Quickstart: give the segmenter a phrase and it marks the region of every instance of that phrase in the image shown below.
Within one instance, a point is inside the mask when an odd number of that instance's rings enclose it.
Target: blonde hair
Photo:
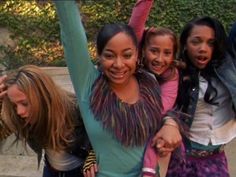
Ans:
[[[16,133],[18,139],[22,139],[26,142],[30,139],[34,139],[40,147],[45,148],[50,148],[56,150],[63,150],[67,148],[69,144],[73,142],[73,133],[76,125],[76,117],[79,115],[77,111],[76,106],[75,96],[63,90],[55,84],[51,77],[38,67],[33,65],[27,65],[20,68],[19,69],[8,74],[5,84],[7,88],[15,84],[17,85],[18,89],[24,93],[28,99],[30,106],[30,113],[27,121],[22,120],[17,114],[13,104],[7,96],[3,101],[2,116],[6,123],[12,131]]]

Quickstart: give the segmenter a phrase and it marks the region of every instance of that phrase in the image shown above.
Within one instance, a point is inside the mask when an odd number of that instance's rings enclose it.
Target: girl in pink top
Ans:
[[[134,8],[133,7],[132,15],[130,19],[129,25],[133,27],[134,31],[135,31],[140,44],[140,49],[142,58],[141,62],[148,71],[155,75],[160,84],[161,91],[161,95],[163,107],[162,114],[164,115],[166,111],[172,109],[175,103],[177,95],[178,89],[179,76],[178,71],[176,65],[177,64],[174,60],[177,52],[177,38],[173,31],[167,28],[156,28],[152,27],[148,29],[145,29],[145,24],[153,3],[153,0],[138,0]],[[156,176],[156,168],[158,164],[158,156],[167,156],[163,161],[168,162],[170,157],[170,153],[161,153],[167,151],[171,151],[176,147],[168,147],[169,145],[157,136],[147,145],[147,146],[144,158],[143,171],[144,176]],[[154,142],[158,142],[157,144],[158,154],[157,153],[153,146]],[[172,123],[166,123],[166,125],[172,125]]]

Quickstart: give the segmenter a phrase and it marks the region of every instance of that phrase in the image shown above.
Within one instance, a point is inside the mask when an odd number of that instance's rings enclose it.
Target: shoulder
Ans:
[[[175,67],[171,67],[169,68],[160,76],[161,78],[164,82],[173,81],[178,81],[179,79],[179,70]]]

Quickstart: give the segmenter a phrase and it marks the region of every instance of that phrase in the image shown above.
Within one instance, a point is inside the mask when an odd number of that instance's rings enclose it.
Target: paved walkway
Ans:
[[[14,146],[10,148],[10,146],[14,140],[14,136],[10,136],[6,141],[0,142],[0,177],[41,177],[42,175],[42,171],[43,163],[42,161],[39,169],[37,169],[37,159],[34,153],[28,147],[28,151],[26,152],[21,144],[17,145],[19,146],[14,145]],[[56,82],[57,83],[69,91],[73,91],[73,89],[68,72],[65,68],[49,67],[51,68],[44,68],[47,73],[51,75]],[[226,146],[226,153],[228,157],[229,163],[229,168],[231,176],[232,177],[236,177],[236,140],[235,140],[230,143],[230,144]]]
[[[236,139],[234,139],[231,143],[226,146],[226,152],[229,164],[229,169],[231,177],[236,177]]]
[[[10,154],[4,154],[0,155],[0,177],[40,177],[42,176],[42,172],[43,162],[41,163],[39,171],[37,168],[37,158],[31,151],[29,155],[25,154],[25,151],[22,151],[24,155],[20,155],[19,148],[18,150],[18,154],[8,155]],[[226,151],[229,162],[229,168],[231,176],[232,177],[236,177],[236,170],[235,166],[236,162],[236,140],[235,140],[226,147]],[[11,148],[7,150],[11,151]]]

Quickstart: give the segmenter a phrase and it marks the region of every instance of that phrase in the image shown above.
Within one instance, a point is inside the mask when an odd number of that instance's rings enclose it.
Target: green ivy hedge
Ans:
[[[155,0],[153,9],[152,10],[147,23],[147,26],[163,26],[168,27],[175,31],[178,35],[181,31],[181,30],[186,23],[193,18],[199,16],[206,16],[206,15],[214,17],[220,20],[224,25],[227,31],[228,31],[234,21],[236,21],[236,0],[229,0],[225,1],[221,0],[164,0]],[[126,23],[128,22],[133,6],[136,0],[127,0],[123,2],[125,0],[111,0],[95,1],[89,0],[91,1],[85,1],[81,6],[81,10],[85,16],[85,26],[93,32],[88,34],[93,34],[105,23],[119,22],[122,21]]]
[[[5,47],[1,46],[0,50],[5,53],[5,57],[1,58],[0,59],[1,64],[5,66],[8,69],[13,69],[25,64],[34,64],[43,66],[48,65],[65,65],[63,57],[62,48],[59,42],[59,28],[58,21],[56,17],[55,7],[50,3],[40,4],[34,1],[16,0],[8,0],[0,2],[0,27],[4,27],[8,29],[12,34],[12,39],[17,42],[17,46],[13,48],[9,46]]]
[[[63,51],[60,45],[58,20],[57,19],[54,6],[49,2],[41,4],[34,1],[18,0],[9,0],[0,2],[0,27],[6,27],[13,33],[12,37],[18,41],[16,48],[4,47],[0,47],[0,50],[4,51],[6,54],[4,58],[0,58],[0,62],[5,65],[8,69],[14,68],[28,63],[40,65],[66,66],[63,57]],[[168,27],[175,31],[178,35],[180,33],[183,26],[191,19],[197,16],[209,15],[219,19],[224,25],[227,31],[229,30],[232,24],[236,19],[236,0],[226,0],[228,1],[219,0],[155,0],[154,6],[148,19],[147,26],[163,26]],[[127,23],[129,19],[133,6],[136,0],[105,0],[101,1],[95,0],[80,0],[79,4],[82,14],[82,18],[86,29],[89,40],[89,48],[91,52],[91,56],[95,57],[94,41],[95,35],[101,26],[106,23],[121,22]]]

